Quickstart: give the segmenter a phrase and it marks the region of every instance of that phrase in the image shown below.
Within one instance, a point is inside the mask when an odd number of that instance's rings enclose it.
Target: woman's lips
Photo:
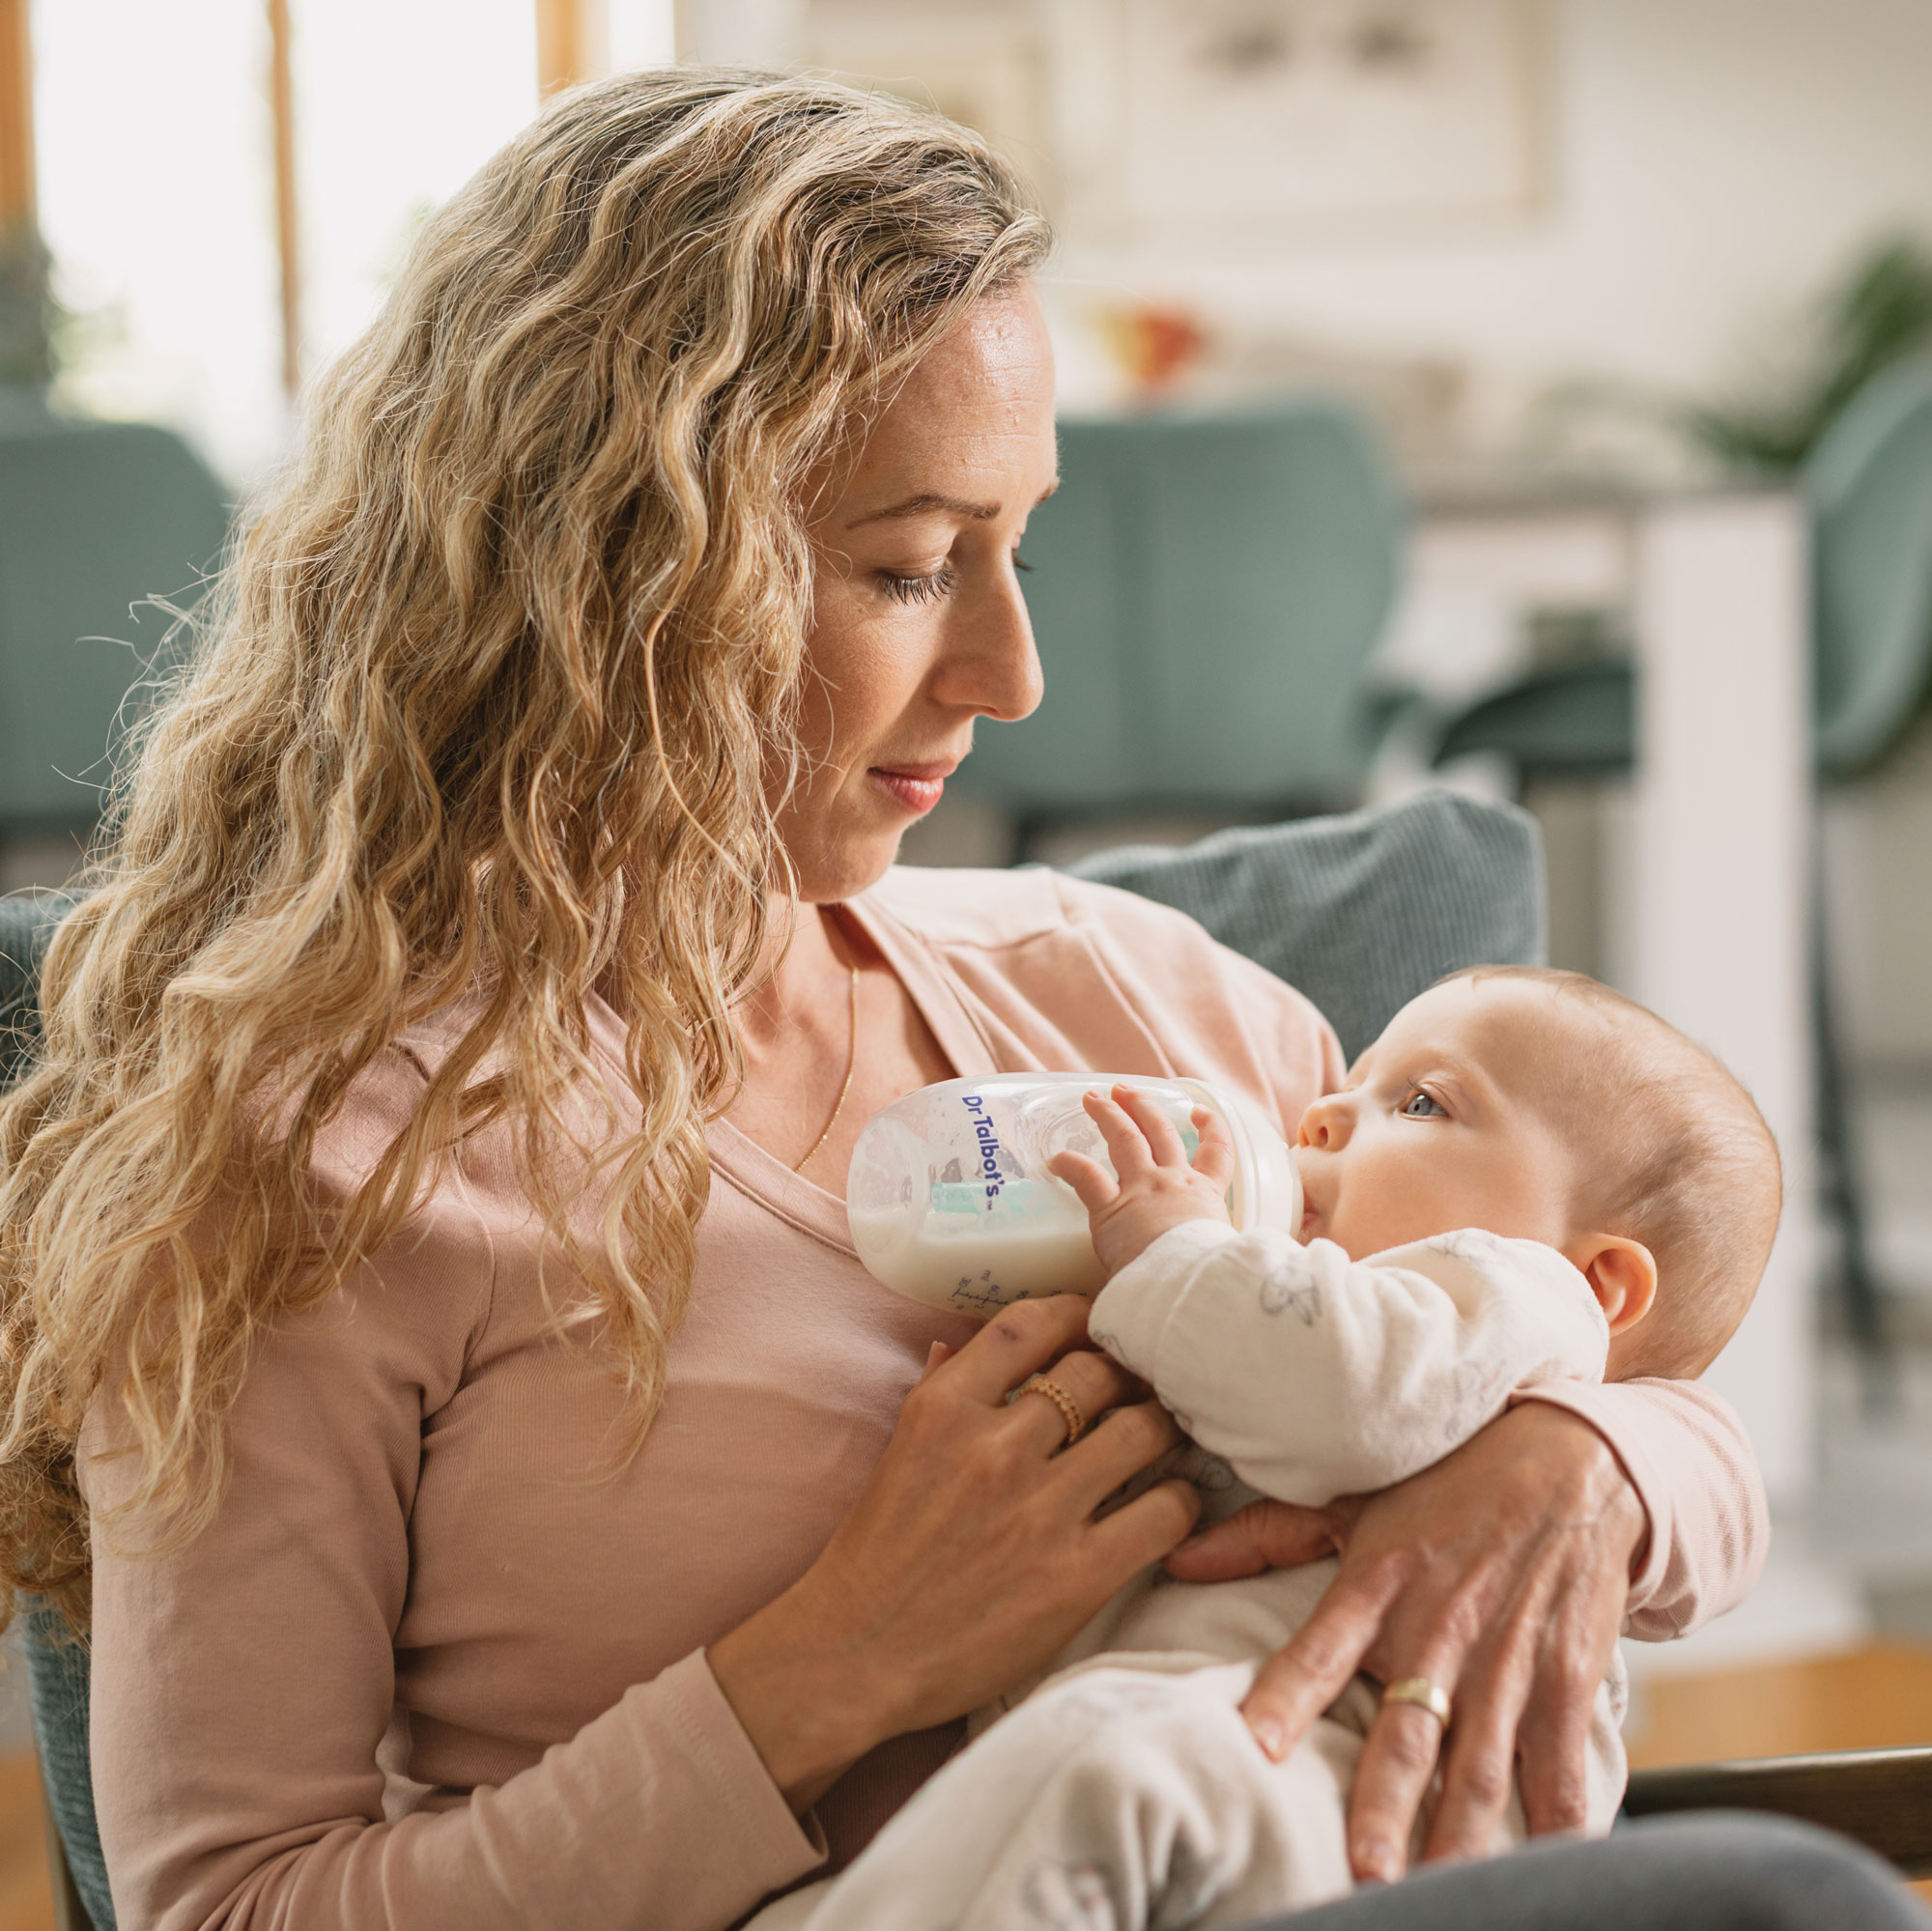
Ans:
[[[894,767],[871,767],[867,775],[903,808],[918,815],[923,815],[937,805],[943,795],[945,780],[957,768],[957,759],[941,763],[910,764]]]

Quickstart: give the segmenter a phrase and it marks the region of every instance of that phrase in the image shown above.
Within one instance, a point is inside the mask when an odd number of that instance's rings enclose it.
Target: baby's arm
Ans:
[[[1093,1339],[1146,1380],[1197,1442],[1227,1458],[1249,1485],[1280,1499],[1320,1506],[1338,1494],[1378,1491],[1439,1460],[1501,1411],[1517,1387],[1560,1377],[1601,1378],[1608,1338],[1602,1315],[1582,1277],[1550,1248],[1472,1232],[1446,1235],[1358,1263],[1326,1239],[1300,1246],[1277,1229],[1246,1233],[1200,1220],[1167,1234],[1113,1278],[1096,1299],[1089,1328]]]
[[[1472,1231],[1449,1234],[1358,1263],[1326,1239],[1302,1246],[1278,1229],[1237,1234],[1228,1223],[1214,1123],[1203,1122],[1201,1147],[1190,1168],[1174,1129],[1150,1106],[1125,1093],[1090,1104],[1120,1176],[1117,1182],[1092,1162],[1055,1167],[1090,1207],[1098,1255],[1113,1276],[1094,1303],[1090,1334],[1146,1381],[1200,1444],[1228,1458],[1244,1480],[1267,1495],[1312,1505],[1387,1486],[1440,1459],[1501,1411],[1515,1388],[1558,1377],[1601,1378],[1608,1341],[1604,1318],[1583,1277],[1551,1248]]]

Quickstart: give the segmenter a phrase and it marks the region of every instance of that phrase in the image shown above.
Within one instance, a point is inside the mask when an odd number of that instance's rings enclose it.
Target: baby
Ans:
[[[1080,1195],[1108,1281],[1093,1306],[1091,1337],[1150,1384],[1195,1443],[1184,1465],[1216,1520],[1259,1493],[1310,1505],[1389,1485],[1438,1460],[1540,1381],[1698,1375],[1739,1324],[1768,1256],[1780,1208],[1777,1152],[1756,1107],[1719,1062],[1641,1008],[1578,974],[1482,967],[1451,977],[1406,1006],[1354,1065],[1345,1087],[1306,1110],[1293,1150],[1306,1199],[1299,1242],[1272,1229],[1237,1234],[1228,1221],[1231,1148],[1213,1116],[1200,1113],[1194,1157],[1156,1107],[1124,1088],[1087,1102],[1115,1167],[1064,1153],[1054,1170]],[[1359,1677],[1284,1762],[1269,1761],[1239,1718],[1256,1668],[1304,1622],[1335,1570],[1325,1562],[1228,1582],[1186,1585],[1155,1571],[1122,1592],[1034,1688],[923,1788],[853,1866],[813,1897],[810,1931],[961,1931],[1236,1925],[1348,1890],[1345,1804],[1378,1691]],[[1589,1749],[1589,1829],[1607,1830],[1624,1789],[1621,1672],[1599,1689]],[[1522,1835],[1514,1803],[1497,1847]]]

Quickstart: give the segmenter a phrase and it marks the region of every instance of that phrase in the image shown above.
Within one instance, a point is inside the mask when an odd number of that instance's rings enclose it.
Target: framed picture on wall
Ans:
[[[1542,197],[1549,81],[1542,0],[1059,0],[1054,73],[1070,225],[1126,239],[1283,234],[1339,225],[1507,215],[1531,211]]]

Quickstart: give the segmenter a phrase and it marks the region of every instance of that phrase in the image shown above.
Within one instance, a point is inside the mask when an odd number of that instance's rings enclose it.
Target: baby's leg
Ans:
[[[1237,1713],[1255,1665],[1191,1666],[1166,1656],[1087,1665],[1038,1691],[937,1775],[816,1905],[809,1931],[1143,1931],[1141,1927],[1227,1926],[1334,1895],[1350,1888],[1342,1808],[1361,1740],[1325,1721],[1284,1765],[1267,1762]]]

